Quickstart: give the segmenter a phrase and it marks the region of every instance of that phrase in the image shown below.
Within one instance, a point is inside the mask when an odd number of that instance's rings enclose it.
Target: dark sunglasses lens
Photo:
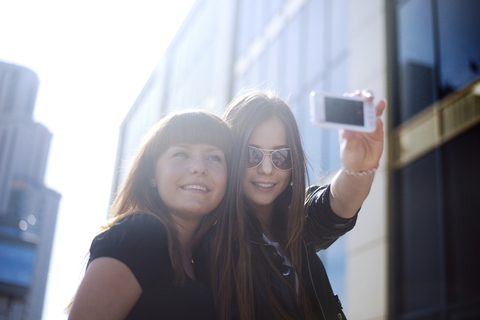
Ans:
[[[286,149],[282,150],[280,150],[274,151],[271,155],[271,159],[275,167],[276,167],[281,170],[287,170],[292,168],[292,163],[290,154],[290,150]]]
[[[262,151],[261,150],[249,147],[248,150],[248,161],[247,168],[252,168],[258,165],[262,162],[264,155]]]

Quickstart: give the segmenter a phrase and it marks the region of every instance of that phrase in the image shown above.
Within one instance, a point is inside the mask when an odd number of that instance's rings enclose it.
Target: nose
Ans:
[[[205,175],[207,172],[207,168],[205,160],[203,157],[199,156],[193,158],[190,166],[189,171],[192,174],[201,174]]]
[[[258,173],[261,174],[267,175],[271,174],[274,169],[271,159],[271,154],[265,154],[262,163],[257,167],[258,169]]]

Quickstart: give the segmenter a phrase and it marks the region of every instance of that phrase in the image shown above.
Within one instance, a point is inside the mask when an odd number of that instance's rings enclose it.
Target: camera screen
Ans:
[[[361,101],[357,101],[327,97],[325,97],[325,119],[327,122],[331,122],[363,126],[364,125],[363,102]]]

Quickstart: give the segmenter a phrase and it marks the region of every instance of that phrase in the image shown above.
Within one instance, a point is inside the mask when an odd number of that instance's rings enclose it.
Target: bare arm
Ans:
[[[384,137],[383,121],[380,119],[386,106],[385,101],[380,101],[376,107],[377,122],[375,131],[371,133],[366,133],[343,130],[339,130],[340,146],[340,155],[343,167],[352,172],[366,171],[374,168],[377,166],[383,151]],[[338,216],[345,218],[350,218],[355,215],[368,195],[374,178],[374,174],[355,176],[348,175],[342,168],[333,179],[331,184],[330,201],[332,209]],[[365,94],[365,92],[356,94],[359,95]]]
[[[70,320],[83,319],[93,320],[98,319],[106,320],[113,319],[124,319],[128,314],[139,298],[142,293],[141,287],[133,274],[127,266],[122,261],[107,257],[102,257],[93,260],[90,264],[86,271],[85,276],[80,285],[76,294],[69,317]]]

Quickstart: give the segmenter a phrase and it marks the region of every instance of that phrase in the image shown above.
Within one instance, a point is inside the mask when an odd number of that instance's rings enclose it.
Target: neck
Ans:
[[[255,215],[259,221],[262,227],[262,230],[266,237],[271,241],[276,241],[272,231],[272,226],[271,226],[273,214],[273,203],[267,206],[257,206],[253,205],[252,208]]]
[[[192,242],[197,230],[200,221],[190,220],[186,221],[181,219],[174,215],[172,217],[175,222],[176,229],[179,243],[180,243],[181,251],[180,253],[182,257],[184,269],[187,275],[191,278],[195,280],[194,270],[192,263]]]
[[[192,247],[192,242],[196,232],[199,222],[185,221],[177,219],[174,218],[178,239],[183,252],[189,256],[191,256]]]

